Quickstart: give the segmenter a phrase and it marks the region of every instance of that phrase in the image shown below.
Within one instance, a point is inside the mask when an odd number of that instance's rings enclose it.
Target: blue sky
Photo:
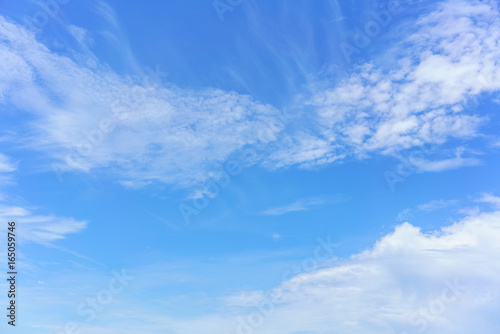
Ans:
[[[431,1],[261,1],[241,0],[162,2],[42,0],[0,3],[0,216],[4,222],[15,220],[19,226],[19,304],[17,329],[1,322],[3,333],[274,333],[292,334],[347,333],[446,333],[495,332],[499,331],[500,182],[499,177],[500,27],[498,2],[489,0]],[[6,226],[1,233],[0,264],[6,269]],[[0,291],[8,291],[4,280],[0,281]],[[2,306],[9,302],[2,292]]]

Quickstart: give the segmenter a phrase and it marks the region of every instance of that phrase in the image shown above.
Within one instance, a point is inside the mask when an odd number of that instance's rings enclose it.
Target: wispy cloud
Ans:
[[[422,213],[427,213],[448,208],[452,208],[459,213],[467,215],[476,215],[482,210],[478,207],[470,207],[470,201],[466,201],[455,199],[446,200],[444,199],[438,199],[422,204],[415,206],[417,207],[404,209],[397,215],[396,220],[399,221],[407,221],[412,218],[415,214]],[[490,193],[484,193],[479,196],[474,196],[473,202],[489,204],[487,205],[494,209],[500,209],[500,198]]]
[[[281,215],[293,212],[303,211],[307,211],[321,206],[330,203],[334,203],[339,200],[335,201],[327,198],[321,197],[313,197],[301,199],[290,204],[284,206],[271,208],[261,212],[262,215]]]
[[[3,173],[15,171],[17,169],[16,165],[11,162],[9,158],[5,155],[0,153],[0,173]]]
[[[482,194],[481,198],[480,198],[475,201],[485,203],[492,205],[494,208],[499,209],[500,209],[500,197],[498,197],[488,193],[484,193],[486,194]]]
[[[424,329],[428,333],[456,333],[465,328],[475,328],[479,322],[483,333],[494,333],[497,322],[496,311],[500,305],[498,282],[500,278],[499,250],[500,234],[500,211],[470,216],[452,225],[427,233],[408,223],[401,224],[391,233],[383,237],[370,248],[351,257],[319,269],[293,275],[269,290],[240,291],[211,299],[210,310],[198,316],[174,317],[168,315],[168,307],[156,301],[152,309],[151,302],[132,298],[122,299],[115,309],[102,323],[91,327],[93,333],[108,333],[107,328],[119,329],[122,333],[130,333],[147,323],[147,333],[163,333],[166,327],[173,333],[204,333],[208,332],[233,333],[245,333],[258,332],[263,334],[314,333],[331,332],[356,333],[418,332]],[[139,312],[147,304],[151,309],[147,312]],[[158,267],[154,267],[154,273],[158,276]],[[157,279],[148,284],[159,284]]]
[[[0,220],[5,221],[16,221],[18,230],[24,241],[28,241],[44,245],[52,245],[55,241],[63,239],[69,234],[79,233],[85,229],[87,225],[87,221],[79,221],[72,218],[68,218],[58,217],[54,215],[42,215],[34,213],[30,210],[22,207],[3,205],[0,208]]]
[[[404,221],[408,220],[411,216],[411,212],[412,212],[410,208],[407,208],[398,213],[396,220],[401,222]]]
[[[77,233],[82,231],[87,225],[87,221],[78,221],[72,218],[64,218],[53,215],[42,215],[34,213],[29,209],[8,203],[11,198],[0,193],[0,199],[2,203],[0,206],[0,220],[5,222],[10,221],[16,221],[18,230],[20,231],[23,240],[45,245],[52,245],[54,241],[65,238],[67,234]],[[11,162],[6,155],[0,154],[0,185],[12,185],[14,176],[6,173],[10,173],[16,170],[17,166]]]
[[[426,212],[426,213],[455,206],[460,202],[456,199],[450,200],[438,199],[440,200],[435,200],[422,204],[416,206],[416,208],[408,208],[402,211],[397,215],[396,220],[399,221],[407,221],[413,217],[416,213]]]
[[[419,172],[439,172],[448,170],[457,169],[463,167],[477,166],[482,164],[482,161],[479,159],[470,157],[466,158],[460,156],[456,156],[458,157],[435,161],[422,160],[417,167]]]
[[[152,181],[182,185],[191,185],[212,177],[216,166],[247,146],[258,142],[260,132],[275,120],[279,113],[275,108],[254,101],[251,97],[215,89],[205,89],[194,91],[171,86],[167,88],[142,82],[135,82],[127,77],[117,75],[101,63],[91,68],[65,56],[52,52],[22,27],[0,17],[0,56],[4,60],[0,66],[0,83],[2,99],[20,109],[32,112],[37,119],[30,135],[32,147],[44,151],[59,162],[55,167],[61,173],[70,170],[87,171],[103,169],[110,170],[125,185],[135,187]],[[111,15],[104,7],[101,12]],[[77,30],[78,34],[82,35],[82,30]]]
[[[417,206],[417,209],[421,211],[432,211],[448,207],[454,205],[458,203],[458,200],[444,200],[440,199],[442,200],[437,200],[433,201],[423,204]]]
[[[0,152],[0,185],[10,185],[14,183],[13,179],[13,175],[11,173],[15,171],[17,168],[17,164],[14,164],[9,157],[8,157]]]

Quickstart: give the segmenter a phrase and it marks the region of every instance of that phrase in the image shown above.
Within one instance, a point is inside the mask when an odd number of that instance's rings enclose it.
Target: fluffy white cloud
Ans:
[[[403,150],[427,144],[443,144],[455,138],[465,139],[477,136],[479,126],[488,119],[474,110],[474,102],[481,94],[500,90],[500,49],[498,45],[500,34],[500,24],[497,3],[493,1],[447,1],[434,4],[436,10],[423,14],[408,32],[397,34],[388,51],[384,51],[375,61],[356,68],[354,73],[332,85],[325,83],[317,86],[330,88],[318,89],[307,103],[315,111],[317,130],[321,135],[312,137],[297,134],[293,144],[287,143],[284,147],[271,155],[270,164],[277,166],[297,164],[305,166],[323,164],[350,156],[363,158],[372,153],[393,154]],[[458,158],[423,166],[424,170],[439,170],[479,164],[476,158]],[[398,60],[394,63],[388,63],[385,58]]]
[[[417,227],[407,223],[397,226],[394,232],[383,237],[370,249],[343,260],[334,259],[334,263],[311,270],[301,270],[312,264],[317,257],[313,254],[297,266],[299,275],[291,275],[278,286],[267,291],[247,291],[213,300],[208,311],[202,315],[189,317],[169,317],[162,309],[161,303],[145,311],[143,307],[132,300],[121,302],[115,314],[109,316],[105,325],[91,327],[93,333],[107,333],[107,327],[126,333],[131,333],[139,327],[146,333],[162,333],[166,330],[171,333],[284,334],[308,333],[313,334],[337,332],[342,333],[383,333],[406,334],[412,333],[468,334],[474,327],[481,333],[496,333],[499,327],[497,314],[500,307],[499,289],[500,281],[500,211],[477,213],[439,230],[424,233]]]
[[[446,170],[455,169],[462,167],[471,166],[476,166],[482,164],[481,160],[472,157],[464,158],[460,156],[456,156],[455,158],[452,158],[434,161],[428,161],[424,160],[421,164],[418,165],[418,172],[438,172]]]
[[[262,325],[252,327],[248,317],[243,317],[249,328],[258,333],[324,333],[333,331],[347,333],[470,333],[470,329],[480,327],[482,332],[492,333],[499,328],[494,312],[500,305],[498,292],[500,281],[500,264],[497,259],[500,255],[500,211],[469,217],[453,225],[431,233],[422,233],[419,228],[408,223],[398,226],[394,232],[379,240],[373,248],[332,267],[296,276],[260,299],[263,306],[272,300],[275,309],[262,321]],[[253,293],[252,299],[259,294]]]

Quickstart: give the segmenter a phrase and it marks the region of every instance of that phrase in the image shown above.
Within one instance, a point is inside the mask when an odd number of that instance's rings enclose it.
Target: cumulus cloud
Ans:
[[[487,333],[495,328],[494,319],[489,312],[500,305],[497,297],[500,268],[496,259],[500,250],[498,243],[500,236],[500,211],[467,218],[460,222],[430,234],[422,233],[419,228],[406,223],[396,228],[395,232],[383,238],[372,248],[337,266],[296,277],[280,286],[284,293],[279,306],[262,333],[290,333],[300,331],[320,332],[329,330],[352,333],[416,332],[425,330],[429,333],[465,333],[480,322]],[[455,283],[461,288],[453,301],[443,301],[442,291]],[[294,318],[307,321],[289,321]],[[447,297],[454,295],[449,289]],[[302,310],[306,316],[298,316]],[[289,317],[295,313],[298,317]]]
[[[320,333],[385,333],[406,334],[410,333],[469,334],[472,327],[483,333],[496,333],[498,329],[497,313],[500,306],[499,284],[500,280],[500,211],[480,213],[467,217],[456,223],[431,232],[422,232],[419,227],[406,223],[397,226],[394,231],[378,240],[373,247],[343,260],[337,259],[320,269],[304,270],[288,278],[271,290],[242,291],[218,298],[210,309],[219,311],[207,312],[199,316],[172,318],[157,309],[146,314],[134,303],[121,303],[118,320],[108,324],[106,328],[122,329],[125,334],[137,327],[137,322],[147,325],[147,333],[162,333],[166,329],[173,333],[259,333],[263,334]],[[93,327],[93,333],[106,333],[105,328]],[[123,320],[123,314],[134,314],[133,319]],[[312,253],[305,263],[311,263],[316,259]]]
[[[237,326],[244,332],[245,327],[259,333],[322,333],[334,331],[345,333],[413,333],[417,332],[436,333],[469,333],[471,328],[479,326],[483,332],[493,333],[497,327],[494,312],[500,305],[498,286],[500,279],[500,265],[497,260],[500,252],[500,212],[496,211],[468,217],[457,223],[430,233],[422,233],[418,227],[405,223],[397,227],[394,232],[382,238],[371,248],[331,267],[296,276],[263,295],[259,292],[248,292],[229,299],[233,305],[235,300],[251,300],[255,306],[247,313],[243,313]],[[262,322],[253,312],[260,308]],[[256,327],[251,324],[262,323]]]
[[[435,161],[425,161],[417,167],[419,172],[437,172],[469,166],[477,166],[481,164],[481,160],[474,158],[468,157],[470,158],[464,158],[458,156],[458,157],[447,159]]]

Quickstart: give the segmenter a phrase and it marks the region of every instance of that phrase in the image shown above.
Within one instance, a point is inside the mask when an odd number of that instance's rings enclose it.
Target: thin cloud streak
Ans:
[[[293,212],[306,211],[318,208],[324,205],[338,203],[338,202],[346,200],[341,198],[337,199],[333,199],[324,197],[313,197],[309,198],[304,198],[287,205],[279,207],[270,208],[262,212],[259,214],[272,216],[281,215]]]

